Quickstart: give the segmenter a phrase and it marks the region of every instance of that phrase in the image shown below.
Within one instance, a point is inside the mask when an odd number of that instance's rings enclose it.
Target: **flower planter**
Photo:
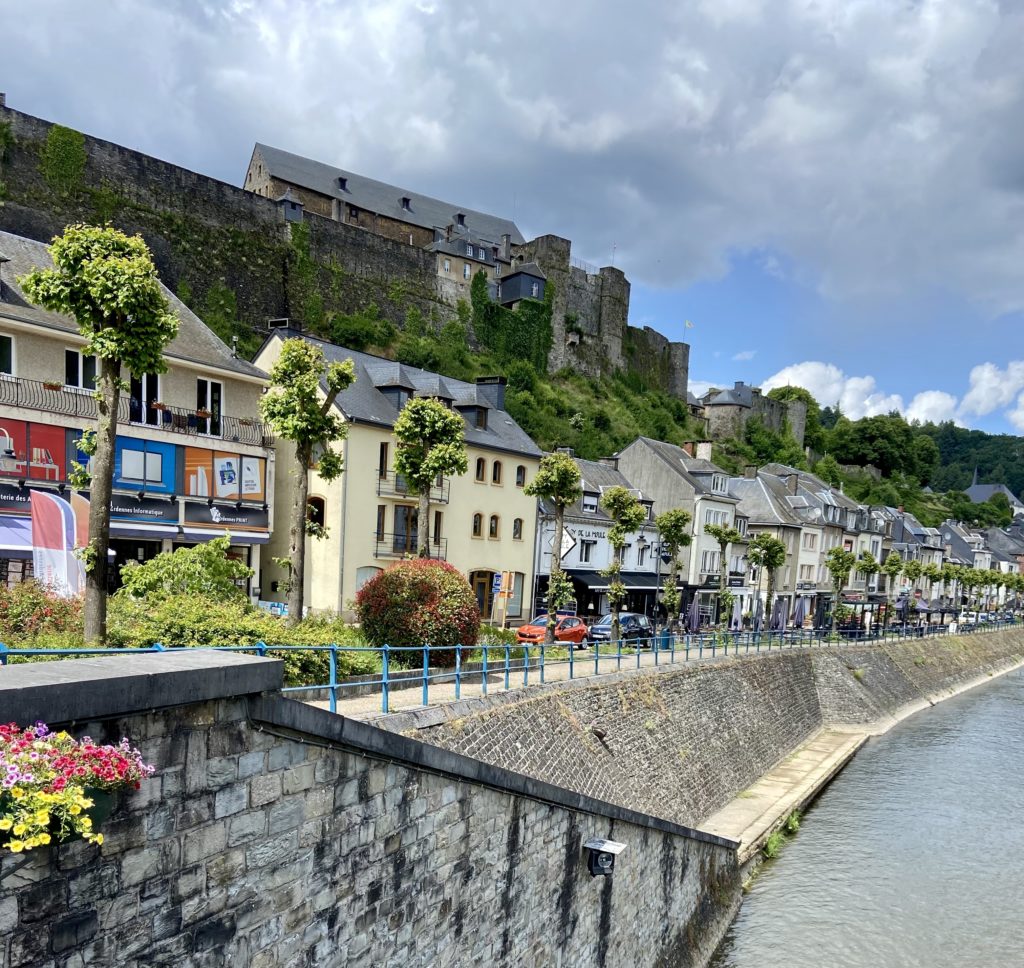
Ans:
[[[195,416],[200,419],[209,419],[212,415],[211,411],[202,410],[198,410],[195,412]]]
[[[44,382],[43,385],[44,389],[51,391],[58,391],[62,389],[62,384],[54,382]]]

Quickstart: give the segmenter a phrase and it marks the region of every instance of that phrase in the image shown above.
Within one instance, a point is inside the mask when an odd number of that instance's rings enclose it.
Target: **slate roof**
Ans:
[[[581,485],[584,493],[592,493],[602,494],[609,488],[617,486],[625,487],[639,500],[647,500],[639,489],[635,488],[622,472],[609,464],[599,461],[592,461],[574,457],[582,479]],[[606,522],[611,520],[598,504],[597,512],[583,511],[582,499],[578,502],[566,508],[566,517],[594,519]],[[554,505],[544,499],[538,499],[542,513],[550,515],[555,511]]]
[[[1024,555],[1024,536],[1019,532],[1013,532],[997,528],[990,528],[984,532],[987,546],[994,551],[998,551],[1009,556]]]
[[[753,388],[739,381],[733,388],[723,390],[709,400],[707,406],[721,406],[728,405],[751,408],[753,404]]]
[[[466,227],[478,237],[500,244],[502,235],[509,234],[513,243],[522,244],[525,240],[513,221],[420,194],[257,142],[254,150],[259,152],[270,175],[279,180],[291,183],[372,212],[427,229],[442,228],[454,222],[456,213],[464,214]],[[338,187],[338,177],[346,178],[346,191]],[[409,210],[402,207],[402,197],[410,198]]]
[[[433,389],[442,390],[455,407],[482,407],[490,410],[486,429],[476,428],[474,421],[466,421],[465,438],[468,444],[539,458],[542,452],[506,411],[495,409],[475,384],[440,376],[435,373],[343,347],[302,334],[302,338],[319,347],[329,362],[353,359],[357,380],[337,398],[337,407],[350,421],[368,423],[391,428],[399,416],[399,407],[380,388],[400,386],[420,395],[429,395]],[[282,338],[280,333],[270,338]]]
[[[753,525],[786,526],[800,527],[801,520],[792,510],[787,500],[789,496],[781,480],[770,475],[759,474],[756,478],[731,478],[730,483],[730,493],[739,500],[738,510],[749,518]]]
[[[982,503],[987,501],[996,494],[1002,494],[1007,497],[1012,507],[1023,507],[1022,502],[1004,484],[973,484],[964,491],[973,503]]]
[[[0,278],[4,282],[0,299],[0,316],[5,316],[62,333],[78,333],[78,326],[72,317],[47,311],[31,304],[25,297],[16,280],[32,268],[53,266],[48,245],[0,231],[0,256],[11,261],[0,264]],[[179,332],[163,353],[170,360],[178,359],[207,366],[245,376],[265,378],[266,374],[248,361],[232,357],[230,349],[173,292],[160,284],[172,310],[179,320]]]
[[[506,274],[505,279],[511,278],[518,274],[528,275],[545,281],[547,277],[540,267],[534,262],[529,262],[516,266],[513,270]]]

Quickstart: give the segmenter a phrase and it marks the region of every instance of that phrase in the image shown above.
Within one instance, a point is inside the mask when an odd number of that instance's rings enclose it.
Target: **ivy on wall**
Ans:
[[[548,357],[553,343],[552,316],[554,286],[549,280],[546,285],[544,300],[522,299],[513,311],[492,301],[488,291],[486,274],[481,270],[474,277],[471,284],[471,302],[473,327],[477,340],[503,362],[528,361],[538,373],[546,373]]]
[[[86,162],[85,138],[82,133],[60,125],[52,125],[40,152],[40,170],[49,187],[63,195],[69,195],[79,190],[82,185]]]

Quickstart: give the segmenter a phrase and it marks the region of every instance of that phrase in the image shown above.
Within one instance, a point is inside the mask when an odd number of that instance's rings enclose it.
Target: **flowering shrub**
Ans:
[[[472,589],[463,575],[446,562],[420,558],[400,562],[376,575],[364,584],[356,596],[356,604],[364,636],[370,644],[380,647],[386,643],[393,648],[409,647],[419,649],[425,644],[446,648],[431,651],[431,664],[445,666],[454,664],[454,645],[471,646],[475,644],[480,622],[479,610]],[[420,652],[395,652],[391,658],[397,666],[418,666],[423,659]]]
[[[17,584],[10,588],[0,584],[0,640],[9,645],[19,641],[33,641],[41,636],[72,634],[82,635],[81,599],[58,597],[36,582],[26,581]]]
[[[87,736],[78,742],[65,732],[52,733],[42,722],[23,729],[14,723],[0,726],[0,835],[9,838],[0,846],[15,853],[76,836],[101,845],[104,836],[95,830],[89,811],[95,804],[95,792],[139,788],[142,779],[151,776],[154,768],[143,763],[140,752],[124,739],[116,746],[98,746]]]

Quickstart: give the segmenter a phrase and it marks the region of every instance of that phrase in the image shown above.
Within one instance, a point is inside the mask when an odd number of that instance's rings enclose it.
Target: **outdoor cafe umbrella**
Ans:
[[[787,611],[787,605],[784,599],[778,599],[773,608],[770,627],[772,631],[781,630],[785,629],[785,622]]]
[[[730,630],[739,630],[742,626],[742,607],[740,598],[738,596],[734,601],[733,610],[730,623]]]
[[[688,612],[687,621],[687,627],[690,632],[695,632],[699,631],[700,625],[700,614],[698,601],[695,596]]]
[[[797,628],[801,628],[806,617],[807,611],[807,598],[801,597],[797,599],[792,619],[793,625]]]
[[[754,621],[754,630],[758,632],[762,631],[764,620],[764,600],[759,597],[756,605]]]

